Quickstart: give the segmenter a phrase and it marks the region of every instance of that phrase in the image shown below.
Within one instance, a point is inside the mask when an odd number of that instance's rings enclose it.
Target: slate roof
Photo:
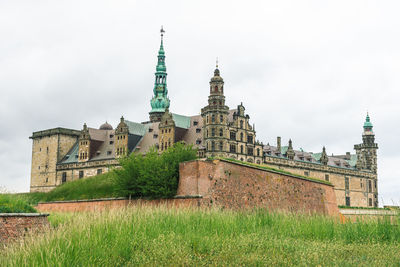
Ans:
[[[129,129],[129,133],[132,134],[140,136],[144,136],[146,133],[148,129],[148,124],[144,124],[133,122],[126,120],[125,121]]]
[[[175,123],[175,126],[179,128],[187,129],[191,127],[191,117],[186,116],[173,113],[172,112],[172,116]]]

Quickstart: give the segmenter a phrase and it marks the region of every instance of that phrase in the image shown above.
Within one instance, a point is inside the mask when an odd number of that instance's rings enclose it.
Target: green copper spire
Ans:
[[[161,43],[160,48],[158,54],[158,62],[156,68],[155,78],[155,82],[153,91],[154,95],[151,101],[151,105],[152,109],[150,114],[155,113],[164,113],[166,108],[169,108],[170,104],[170,101],[167,94],[168,94],[166,79],[167,77],[165,61],[165,53],[163,45],[163,39],[164,31],[162,26],[160,31],[161,35]]]
[[[365,130],[372,130],[373,126],[371,122],[370,123],[370,118],[368,113],[367,112],[366,121],[364,122],[364,126],[363,126]]]

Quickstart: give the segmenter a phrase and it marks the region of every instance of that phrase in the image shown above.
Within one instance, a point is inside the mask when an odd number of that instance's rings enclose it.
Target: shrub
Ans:
[[[36,213],[37,211],[30,205],[28,203],[24,198],[15,194],[0,194],[0,213]]]
[[[174,196],[177,190],[179,178],[179,162],[192,160],[196,158],[197,151],[191,145],[187,146],[181,143],[176,143],[174,146],[169,148],[160,155],[154,147],[145,155],[133,153],[129,156],[121,159],[120,162],[121,168],[115,170],[115,176],[116,192],[122,196],[128,196],[136,198],[169,198]]]

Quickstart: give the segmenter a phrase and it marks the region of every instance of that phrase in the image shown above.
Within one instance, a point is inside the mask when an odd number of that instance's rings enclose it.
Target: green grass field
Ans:
[[[335,219],[318,216],[272,214],[262,210],[243,212],[212,210],[170,210],[162,208],[130,208],[101,213],[86,213],[72,214],[66,213],[52,214],[49,219],[54,228],[48,233],[27,238],[23,244],[15,244],[0,252],[0,266],[186,266],[202,266],[207,265],[230,266],[389,266],[400,266],[400,227],[391,225],[386,222],[354,223],[340,224]]]

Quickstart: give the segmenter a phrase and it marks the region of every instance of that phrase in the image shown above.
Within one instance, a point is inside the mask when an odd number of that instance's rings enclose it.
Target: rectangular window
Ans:
[[[248,135],[247,138],[247,142],[249,143],[253,143],[253,136],[252,135]]]
[[[377,182],[378,181],[374,180],[374,188],[377,189]]]
[[[112,151],[107,151],[107,155],[111,155],[112,153]]]
[[[248,155],[253,156],[253,148],[249,148],[247,149],[248,151]]]
[[[112,138],[115,136],[112,134],[110,134],[109,137]]]
[[[234,144],[230,144],[230,152],[232,153],[236,153],[236,145]]]
[[[360,180],[360,187],[362,190],[363,186],[363,182],[361,178]]]
[[[346,206],[350,206],[350,197],[346,197],[345,199],[346,203]]]
[[[368,180],[368,186],[369,192],[372,192],[372,184],[371,180]]]
[[[372,206],[372,198],[369,198],[369,206]]]
[[[110,140],[112,141],[109,141],[109,143],[110,145],[115,143],[113,142],[115,141]]]
[[[347,177],[345,177],[345,189],[348,190],[349,190],[349,178]]]
[[[236,133],[232,131],[230,133],[230,140],[236,140]]]
[[[97,169],[97,173],[98,175],[102,174],[102,169]]]
[[[153,136],[154,139],[158,138],[158,136],[159,135],[155,134]]]
[[[198,124],[198,121],[194,121],[193,124],[195,126],[199,125]]]
[[[62,183],[65,183],[67,178],[67,174],[68,173],[64,172],[62,174]]]
[[[200,128],[196,128],[196,133],[200,133],[201,131],[201,129]]]
[[[149,127],[148,132],[153,132],[153,130],[154,129],[150,128]]]
[[[201,139],[197,139],[196,142],[197,145],[201,144]]]
[[[211,136],[215,136],[215,128],[212,128],[211,131]]]
[[[309,171],[304,171],[304,175],[307,176],[309,176]]]
[[[329,174],[325,174],[325,180],[328,181],[329,181]]]
[[[79,178],[83,178],[84,176],[84,171],[79,171]]]

